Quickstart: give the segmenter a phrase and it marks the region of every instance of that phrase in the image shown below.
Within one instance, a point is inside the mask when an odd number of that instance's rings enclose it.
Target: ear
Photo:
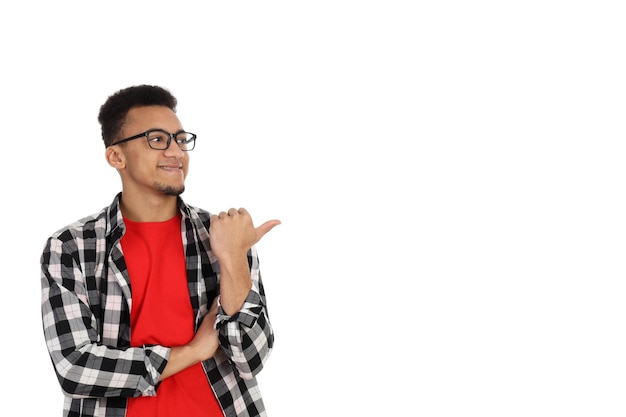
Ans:
[[[105,158],[109,165],[117,169],[121,169],[125,167],[125,162],[123,154],[117,146],[113,146],[111,147],[107,147],[105,151]]]

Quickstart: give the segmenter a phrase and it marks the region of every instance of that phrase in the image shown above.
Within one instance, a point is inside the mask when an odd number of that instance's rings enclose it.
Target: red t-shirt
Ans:
[[[135,222],[124,218],[126,232],[121,241],[123,251],[130,279],[132,296],[131,317],[131,346],[136,347],[146,344],[156,344],[171,347],[185,345],[193,339],[195,319],[188,292],[186,266],[180,227],[182,217],[178,215],[166,222]],[[143,397],[128,399],[127,417],[210,416],[224,416],[200,363],[162,380],[155,397]]]

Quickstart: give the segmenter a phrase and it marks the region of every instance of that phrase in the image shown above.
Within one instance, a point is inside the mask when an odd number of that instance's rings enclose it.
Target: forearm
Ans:
[[[192,340],[186,345],[171,348],[167,364],[161,375],[161,379],[164,379],[198,363],[214,356],[219,347],[218,334],[215,327],[217,308],[217,300],[214,300],[208,312],[203,318]]]
[[[191,346],[187,345],[183,346],[170,348],[170,355],[166,366],[161,375],[161,379],[164,379],[200,362],[200,360],[197,354]]]
[[[222,308],[227,315],[233,315],[240,310],[252,287],[252,283],[250,275],[250,271],[248,262],[248,258],[245,254],[235,259],[230,259],[220,262],[220,303]]]

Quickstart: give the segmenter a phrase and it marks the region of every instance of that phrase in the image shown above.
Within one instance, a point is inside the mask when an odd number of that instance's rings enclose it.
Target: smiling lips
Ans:
[[[158,167],[167,171],[178,171],[182,170],[182,164],[178,165],[161,165]]]

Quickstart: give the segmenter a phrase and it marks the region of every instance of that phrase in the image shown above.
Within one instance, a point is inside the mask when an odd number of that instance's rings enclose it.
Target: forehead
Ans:
[[[133,134],[140,133],[149,129],[162,129],[171,132],[176,132],[182,129],[182,125],[176,114],[172,110],[165,106],[143,106],[131,108],[127,114],[122,130],[126,134]]]

